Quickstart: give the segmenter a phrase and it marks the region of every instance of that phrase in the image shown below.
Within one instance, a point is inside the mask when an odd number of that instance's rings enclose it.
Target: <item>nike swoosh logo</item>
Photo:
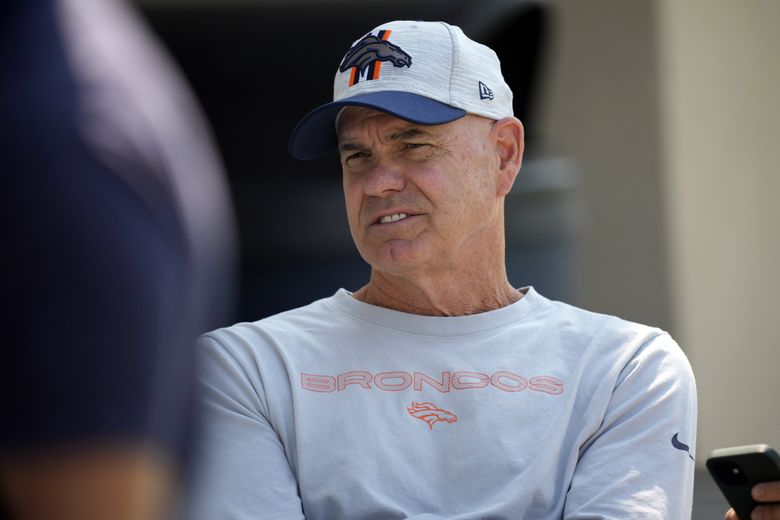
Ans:
[[[684,443],[680,442],[678,438],[679,432],[674,434],[671,440],[672,446],[677,449],[683,451],[687,452],[689,457],[695,462],[694,458],[690,452],[690,447]]]

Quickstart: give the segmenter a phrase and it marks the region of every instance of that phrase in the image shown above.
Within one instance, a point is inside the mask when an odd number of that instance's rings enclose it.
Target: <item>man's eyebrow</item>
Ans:
[[[389,140],[394,141],[404,140],[423,137],[429,138],[434,137],[434,134],[426,130],[415,127],[411,127],[394,133],[389,136]],[[343,152],[363,150],[366,148],[364,144],[349,141],[339,145],[339,151]]]
[[[416,127],[412,127],[405,130],[395,133],[390,136],[390,140],[403,140],[420,137],[433,137],[433,134],[430,132]]]
[[[339,151],[343,152],[348,151],[352,151],[361,150],[365,149],[365,147],[359,144],[351,142],[347,142],[339,145]]]

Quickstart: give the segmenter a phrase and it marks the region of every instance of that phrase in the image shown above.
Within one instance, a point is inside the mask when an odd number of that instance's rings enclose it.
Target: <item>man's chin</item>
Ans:
[[[429,262],[428,255],[423,254],[423,252],[407,245],[391,244],[385,244],[370,255],[363,255],[364,258],[374,271],[397,275],[409,274],[415,271],[422,270]]]

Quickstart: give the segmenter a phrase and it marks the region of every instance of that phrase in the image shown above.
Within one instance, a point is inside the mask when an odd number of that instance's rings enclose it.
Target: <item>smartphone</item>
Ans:
[[[717,449],[712,452],[706,461],[706,465],[710,473],[731,506],[741,520],[749,520],[753,508],[760,504],[751,498],[751,489],[755,484],[770,481],[780,481],[780,455],[772,448],[765,444],[743,446]]]

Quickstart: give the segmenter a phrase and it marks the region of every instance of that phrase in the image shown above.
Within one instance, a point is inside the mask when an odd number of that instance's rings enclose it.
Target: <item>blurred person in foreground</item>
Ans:
[[[0,6],[0,92],[2,179],[2,319],[0,353],[0,501],[10,519],[168,519],[193,433],[194,342],[197,335],[226,320],[231,287],[232,220],[226,186],[205,125],[188,90],[134,14],[114,0],[13,0]]]
[[[335,76],[334,101],[310,112],[292,132],[291,155],[304,160],[339,150],[348,220],[358,251],[371,267],[369,283],[354,292],[343,290],[307,306],[260,320],[213,331],[202,338],[204,425],[190,508],[191,518],[276,519],[388,518],[681,519],[691,516],[697,395],[689,363],[671,336],[660,330],[548,300],[529,286],[515,289],[507,279],[504,256],[504,199],[516,180],[524,148],[522,123],[512,115],[512,96],[494,51],[467,38],[459,28],[440,22],[397,21],[384,24],[357,40],[344,57]]]

